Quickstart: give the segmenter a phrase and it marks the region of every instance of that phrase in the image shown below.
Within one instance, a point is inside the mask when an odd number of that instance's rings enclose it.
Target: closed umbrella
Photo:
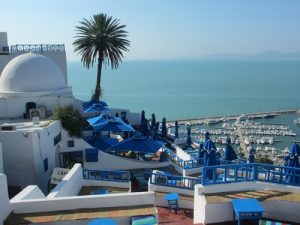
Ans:
[[[187,133],[186,146],[189,147],[190,147],[192,143],[191,136],[191,127],[189,126],[187,126]]]
[[[164,117],[162,120],[162,124],[161,131],[162,137],[166,137],[167,135],[166,119],[165,117]]]
[[[179,137],[178,132],[179,127],[178,122],[176,119],[175,124],[175,139]]]
[[[224,159],[227,160],[231,161],[236,159],[238,158],[236,153],[231,145],[231,139],[228,137],[226,141],[226,147],[224,153]]]
[[[299,160],[300,150],[300,146],[295,143],[290,147],[289,152],[289,157],[287,166],[289,167],[300,168]],[[295,184],[299,184],[300,182],[300,171],[296,171],[291,169],[287,169],[286,172],[286,182],[288,183]]]
[[[146,111],[142,110],[141,117],[141,127],[146,119],[145,116],[145,112]]]
[[[206,132],[205,137],[205,141],[203,145],[203,150],[207,152],[205,153],[204,154],[204,166],[212,166],[217,165],[217,151],[215,145],[209,136],[209,132]],[[206,169],[206,173],[204,174],[202,174],[206,177],[204,178],[209,180],[213,179],[213,177],[214,169]]]
[[[255,159],[255,155],[256,151],[253,147],[254,146],[248,146],[247,150],[249,155],[248,159],[248,163],[254,163]]]
[[[151,123],[150,127],[151,125],[151,130],[153,130],[156,125],[156,118],[154,112],[151,117]]]

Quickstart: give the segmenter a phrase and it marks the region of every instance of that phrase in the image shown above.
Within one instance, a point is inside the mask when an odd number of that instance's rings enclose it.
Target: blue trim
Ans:
[[[163,186],[174,187],[184,189],[194,189],[195,184],[210,185],[222,184],[231,183],[235,183],[251,181],[259,181],[287,185],[300,186],[300,168],[285,167],[281,166],[276,166],[268,164],[248,163],[241,164],[233,164],[225,165],[209,166],[203,167],[198,171],[203,173],[200,178],[190,178],[179,176],[164,174],[152,173],[150,177],[150,183],[153,184]],[[212,180],[205,176],[205,175],[209,169],[212,174]],[[287,177],[291,178],[293,179],[287,179]]]
[[[163,186],[174,187],[184,189],[194,189],[195,184],[200,184],[200,179],[183,177],[181,176],[170,175],[164,174],[152,173],[150,177],[150,183],[153,184]]]

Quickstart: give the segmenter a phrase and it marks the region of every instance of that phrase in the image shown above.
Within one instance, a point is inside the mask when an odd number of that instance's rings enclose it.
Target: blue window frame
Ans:
[[[48,168],[48,158],[44,159],[44,172],[47,172]]]
[[[68,143],[68,147],[74,147],[75,146],[74,141],[75,140],[69,140]]]
[[[58,135],[54,137],[54,146],[58,144],[61,140],[61,133],[58,134]]]

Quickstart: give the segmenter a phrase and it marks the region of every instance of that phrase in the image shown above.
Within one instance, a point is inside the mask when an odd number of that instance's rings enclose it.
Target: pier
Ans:
[[[245,155],[244,154],[245,158],[249,158],[248,157],[247,147],[244,141],[244,138],[242,133],[241,130],[240,126],[237,126],[237,134],[239,138],[240,142],[240,146],[242,149],[242,151]]]
[[[269,112],[259,112],[255,113],[243,114],[228,116],[215,116],[203,118],[195,119],[184,119],[180,120],[180,119],[177,120],[179,124],[189,125],[193,126],[194,125],[200,125],[206,123],[212,122],[217,123],[226,122],[234,120],[238,120],[241,116],[247,119],[258,119],[269,118],[281,115],[288,114],[299,113],[300,109],[292,109],[290,110],[273,111]],[[170,127],[174,126],[175,120],[167,122],[167,125]]]

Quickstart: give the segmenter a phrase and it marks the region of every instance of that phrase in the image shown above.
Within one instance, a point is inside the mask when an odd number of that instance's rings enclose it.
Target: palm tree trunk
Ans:
[[[100,100],[101,92],[101,78],[102,66],[103,56],[100,52],[102,51],[99,51],[98,63],[97,74],[97,78],[95,92],[93,98],[93,100],[97,100],[98,102]]]

